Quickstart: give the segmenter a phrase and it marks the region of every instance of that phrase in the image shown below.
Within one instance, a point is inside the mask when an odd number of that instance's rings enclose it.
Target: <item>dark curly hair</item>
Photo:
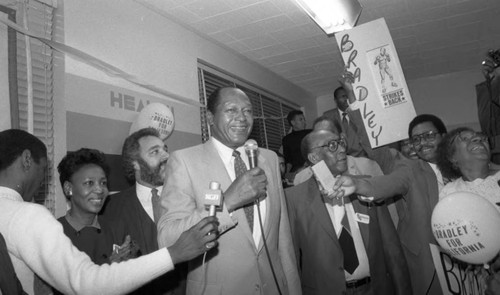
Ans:
[[[78,150],[73,152],[68,152],[66,156],[61,160],[57,167],[59,174],[59,179],[62,187],[66,181],[70,181],[71,176],[81,168],[86,165],[90,164],[94,164],[102,168],[105,173],[106,177],[109,178],[110,169],[107,163],[106,163],[104,154],[98,150],[85,148],[82,148]]]
[[[132,184],[135,180],[135,171],[133,162],[139,160],[139,153],[140,147],[139,140],[144,137],[149,136],[160,137],[159,133],[156,129],[152,128],[144,128],[135,132],[126,138],[122,150],[122,164],[127,180]]]
[[[462,174],[460,170],[451,160],[452,157],[455,153],[456,149],[453,143],[459,134],[464,131],[470,131],[474,132],[474,130],[470,128],[466,127],[460,127],[451,131],[445,135],[439,144],[437,150],[437,165],[443,176],[452,180],[462,177]]]

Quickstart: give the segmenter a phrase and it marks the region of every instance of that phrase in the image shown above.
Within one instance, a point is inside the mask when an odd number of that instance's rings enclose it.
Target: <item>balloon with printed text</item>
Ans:
[[[158,130],[161,139],[164,140],[170,136],[174,128],[175,119],[173,113],[169,107],[161,103],[150,103],[142,109],[137,117],[131,126],[129,134],[131,134],[141,129],[150,127]]]
[[[431,221],[433,234],[439,244],[448,254],[457,259],[470,264],[487,264],[500,252],[500,234],[499,230],[500,220],[500,213],[493,204],[481,196],[468,192],[456,192],[447,196],[437,203],[433,211]]]

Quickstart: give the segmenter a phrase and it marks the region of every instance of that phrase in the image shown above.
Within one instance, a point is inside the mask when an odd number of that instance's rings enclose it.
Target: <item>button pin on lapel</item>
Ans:
[[[355,213],[355,220],[359,223],[369,224],[370,220],[370,216],[365,214],[359,213]]]

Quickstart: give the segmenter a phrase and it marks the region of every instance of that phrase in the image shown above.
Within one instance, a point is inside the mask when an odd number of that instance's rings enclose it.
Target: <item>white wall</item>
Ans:
[[[421,114],[428,113],[436,115],[442,119],[448,128],[452,128],[465,125],[470,126],[479,130],[479,122],[477,112],[475,85],[481,82],[484,79],[479,69],[476,71],[459,72],[407,81],[417,114]]]
[[[310,94],[256,64],[213,43],[172,22],[137,3],[129,0],[124,1],[112,0],[105,1],[92,0],[88,1],[64,1],[65,27],[64,33],[66,44],[75,47],[103,60],[147,82],[193,100],[198,100],[198,86],[197,65],[198,59],[203,60],[248,81],[304,106],[307,113],[314,113],[316,109],[316,102]],[[118,79],[110,78],[70,58],[66,58],[66,72],[88,78],[138,91],[147,92]],[[182,124],[179,128],[189,128],[189,126]],[[194,125],[199,129],[197,121]]]

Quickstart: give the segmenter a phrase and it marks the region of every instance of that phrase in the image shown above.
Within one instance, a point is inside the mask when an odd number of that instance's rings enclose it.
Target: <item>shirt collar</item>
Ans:
[[[136,183],[136,190],[137,196],[148,196],[149,199],[151,196],[151,192],[152,188],[150,187],[145,186],[137,182]],[[162,195],[161,194],[163,187],[164,186],[159,186],[155,188],[158,190],[158,195]]]
[[[219,154],[223,162],[223,163],[227,163],[231,161],[233,156],[233,151],[235,150],[225,145],[213,137],[212,138],[215,147]],[[240,156],[241,155],[245,154],[244,146],[239,146],[236,150],[240,152]]]
[[[24,201],[21,195],[15,190],[8,187],[2,186],[0,186],[0,197],[6,199],[23,202]]]
[[[66,214],[65,218],[72,227],[77,231],[81,231],[83,228],[88,227],[93,227],[99,229],[101,229],[101,227],[98,221],[98,215],[95,216],[91,224],[89,225],[87,225],[80,223],[77,219],[73,218],[69,213],[67,214]]]

